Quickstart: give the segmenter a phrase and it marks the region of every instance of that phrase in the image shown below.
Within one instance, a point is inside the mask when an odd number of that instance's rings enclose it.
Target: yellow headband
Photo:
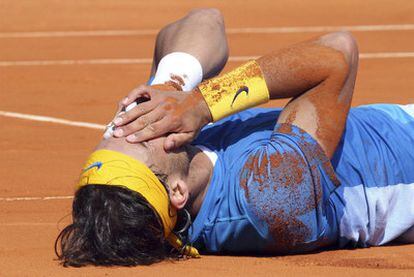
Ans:
[[[169,198],[166,190],[156,176],[146,165],[127,155],[114,151],[101,149],[92,153],[85,165],[76,188],[78,189],[83,186],[90,185],[107,185],[122,186],[139,193],[144,197],[155,210],[161,219],[164,230],[164,237],[176,248],[182,251],[183,254],[193,257],[200,257],[198,251],[193,247],[187,245],[183,245],[182,241],[172,232],[177,220],[177,215],[176,211],[173,207],[169,208]]]
[[[155,210],[161,219],[164,229],[164,236],[167,238],[175,226],[177,218],[175,209],[169,206],[169,197],[165,188],[155,175],[146,165],[127,155],[115,151],[105,150],[99,150],[91,154],[82,171],[77,188],[87,185],[109,185],[122,186],[139,193],[144,197]]]

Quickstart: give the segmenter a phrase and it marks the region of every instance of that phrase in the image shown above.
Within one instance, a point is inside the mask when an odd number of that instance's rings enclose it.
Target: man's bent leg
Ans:
[[[158,34],[155,47],[153,63],[151,73],[152,77],[155,73],[159,62],[167,54],[175,52],[183,52],[194,56],[201,64],[203,72],[203,79],[209,78],[218,74],[223,69],[228,57],[228,47],[223,18],[220,12],[216,9],[195,9],[187,14],[185,17],[164,27]]]

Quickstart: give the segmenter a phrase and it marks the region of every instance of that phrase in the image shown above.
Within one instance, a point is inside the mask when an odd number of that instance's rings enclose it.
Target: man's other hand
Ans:
[[[119,115],[114,121],[116,128],[114,134],[115,137],[125,137],[128,142],[135,143],[145,141],[162,136],[167,136],[164,145],[166,151],[172,150],[192,141],[198,134],[201,128],[211,121],[211,115],[207,105],[198,89],[187,92],[180,92],[171,86],[161,85],[153,86],[141,86],[130,92],[128,96],[121,101],[121,105],[125,107],[140,98],[145,98],[149,100],[140,104],[128,111]]]

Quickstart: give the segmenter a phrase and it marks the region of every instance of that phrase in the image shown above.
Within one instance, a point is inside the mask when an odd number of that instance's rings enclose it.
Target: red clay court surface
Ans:
[[[39,115],[76,121],[103,124],[112,118],[116,102],[135,86],[146,81],[149,71],[156,29],[182,16],[193,7],[219,7],[224,14],[229,34],[231,60],[226,69],[234,67],[250,57],[264,54],[272,50],[349,25],[360,44],[361,60],[353,105],[381,102],[414,103],[414,4],[413,0],[377,1],[370,0],[306,1],[287,0],[273,1],[114,1],[78,1],[76,5],[68,1],[39,0],[23,1],[0,0],[0,128],[2,135],[0,142],[1,157],[0,210],[0,276],[54,276],[77,275],[99,276],[108,275],[183,276],[187,275],[206,276],[216,275],[235,276],[261,275],[274,276],[285,275],[330,276],[334,275],[367,276],[414,276],[414,245],[390,246],[366,249],[329,251],[315,254],[281,257],[262,257],[204,256],[200,259],[174,263],[166,262],[149,267],[121,268],[62,268],[55,259],[52,245],[60,229],[70,220],[71,198],[80,167],[101,136],[100,125],[71,126],[64,122],[41,122],[35,117],[17,118],[26,115]],[[7,116],[6,112],[18,113]]]

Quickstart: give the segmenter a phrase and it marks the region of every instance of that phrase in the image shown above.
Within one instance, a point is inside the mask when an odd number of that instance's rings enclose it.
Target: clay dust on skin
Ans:
[[[171,74],[170,78],[171,79],[163,84],[173,87],[178,91],[183,91],[183,87],[186,85],[184,81],[181,77],[177,75]]]
[[[240,185],[244,192],[249,206],[259,219],[266,223],[275,243],[266,250],[273,253],[288,253],[296,250],[297,246],[306,242],[313,237],[315,228],[308,225],[298,218],[311,214],[316,215],[320,209],[321,202],[323,197],[319,170],[318,165],[327,173],[334,185],[338,183],[329,160],[319,145],[308,135],[304,131],[289,124],[280,124],[274,132],[285,133],[293,137],[300,142],[305,157],[312,157],[312,161],[306,161],[301,153],[296,150],[269,153],[265,148],[260,149],[250,156],[242,169],[240,177]],[[323,239],[315,244],[323,244]]]

